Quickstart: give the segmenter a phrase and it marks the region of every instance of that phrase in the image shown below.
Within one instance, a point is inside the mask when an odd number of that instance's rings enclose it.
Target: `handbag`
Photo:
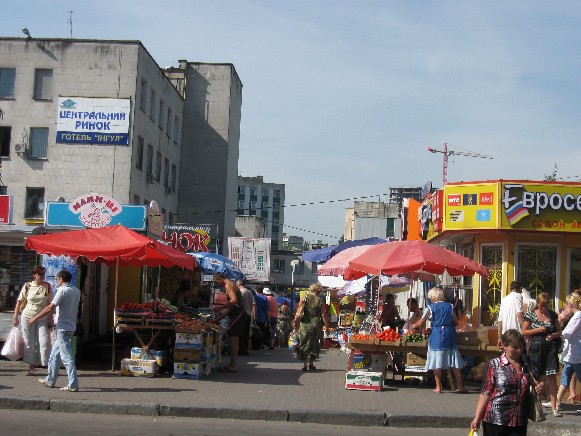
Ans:
[[[19,310],[19,314],[22,314],[25,308],[26,308],[27,302],[28,293],[31,286],[31,282],[27,282],[25,285],[24,299],[23,300],[20,304]]]
[[[534,422],[542,422],[546,420],[544,412],[542,408],[542,404],[540,398],[538,398],[534,385],[537,383],[529,369],[528,374],[532,381],[532,383],[529,387],[527,414],[528,419]]]
[[[308,298],[308,294],[304,299],[300,301],[293,321],[295,329],[298,329],[299,325],[303,318],[305,313],[305,309],[306,299]]]

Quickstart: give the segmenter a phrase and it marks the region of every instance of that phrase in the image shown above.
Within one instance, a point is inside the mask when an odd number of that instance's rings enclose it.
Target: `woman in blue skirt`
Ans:
[[[428,318],[431,322],[431,333],[429,337],[426,370],[433,370],[436,382],[435,393],[442,393],[442,373],[443,369],[451,369],[456,379],[458,387],[455,393],[466,393],[462,379],[461,370],[464,365],[463,360],[458,350],[458,342],[455,327],[458,321],[455,314],[453,305],[444,301],[444,292],[441,288],[435,287],[428,292],[428,297],[432,302],[426,309],[421,319],[411,326],[414,328],[418,328],[422,326]]]

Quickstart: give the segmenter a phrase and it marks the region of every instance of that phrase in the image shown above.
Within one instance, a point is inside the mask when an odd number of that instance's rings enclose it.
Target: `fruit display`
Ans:
[[[369,334],[359,334],[359,333],[351,336],[350,339],[352,341],[369,341],[373,339]]]
[[[192,333],[200,333],[203,331],[219,328],[217,324],[210,322],[206,322],[199,319],[191,318],[190,319],[187,315],[179,314],[175,317],[177,322],[176,327],[175,326],[176,331]]]

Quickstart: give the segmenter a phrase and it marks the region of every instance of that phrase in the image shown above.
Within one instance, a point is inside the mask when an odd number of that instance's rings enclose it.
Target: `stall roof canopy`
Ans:
[[[315,250],[304,252],[301,257],[303,261],[316,262],[325,262],[338,253],[351,247],[365,245],[375,245],[387,242],[387,240],[376,237],[357,240],[348,240],[336,245]]]
[[[139,234],[120,225],[100,228],[75,230],[59,233],[26,237],[25,248],[29,250],[33,250],[40,254],[47,254],[56,256],[65,255],[72,257],[84,256],[92,261],[102,261],[106,263],[114,263],[118,260],[120,265],[145,266],[159,266],[170,267],[177,266],[192,270],[196,267],[196,262],[194,258],[160,242]]]

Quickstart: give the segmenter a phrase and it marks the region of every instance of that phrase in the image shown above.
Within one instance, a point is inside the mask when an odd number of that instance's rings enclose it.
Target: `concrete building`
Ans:
[[[278,250],[282,248],[282,244],[284,217],[285,184],[265,183],[262,176],[250,177],[246,177],[238,176],[238,215],[250,215],[259,217],[265,221],[266,225],[266,237],[271,239],[271,246],[272,250]]]
[[[310,285],[318,281],[317,270],[317,262],[308,262],[300,260],[301,254],[293,251],[276,250],[272,250],[271,255],[271,283],[269,286],[278,294],[284,294],[288,295],[293,289],[293,283],[295,289],[302,288],[306,288]],[[293,273],[293,262],[296,260]]]
[[[216,65],[181,62],[177,71],[164,72],[139,41],[120,41],[30,38],[0,38],[0,194],[8,195],[12,206],[11,217],[0,223],[0,271],[2,275],[0,291],[17,292],[22,283],[30,279],[30,270],[36,259],[34,252],[24,251],[22,237],[43,224],[45,202],[59,200],[71,201],[81,195],[94,192],[111,197],[121,204],[148,204],[155,199],[167,223],[218,224],[220,240],[235,235],[238,147],[242,85],[232,65]],[[103,313],[112,314],[107,307],[107,266],[99,265],[87,274],[93,296],[86,311],[92,318],[87,320],[89,333],[103,333]],[[127,292],[140,286],[139,275],[123,283],[122,289]]]
[[[256,216],[244,215],[240,215],[236,217],[235,225],[236,231],[236,237],[253,238],[266,238],[266,225],[265,221],[260,218]]]
[[[219,250],[227,256],[227,238],[236,235],[235,222],[237,210],[238,165],[242,96],[242,84],[235,69],[232,64],[210,64],[180,60],[179,68],[167,68],[163,71],[180,91],[185,102],[183,133],[184,142],[189,145],[187,153],[182,153],[180,167],[184,179],[179,188],[179,216],[177,221],[181,223],[214,224],[218,226]]]
[[[400,206],[396,203],[354,201],[354,208],[345,208],[344,240],[356,240],[369,238],[374,236],[385,239],[392,237],[398,238],[401,235],[398,215]]]
[[[283,234],[283,249],[291,251],[300,251],[300,252],[304,251],[305,246],[305,242],[303,237],[298,236],[294,236]]]

